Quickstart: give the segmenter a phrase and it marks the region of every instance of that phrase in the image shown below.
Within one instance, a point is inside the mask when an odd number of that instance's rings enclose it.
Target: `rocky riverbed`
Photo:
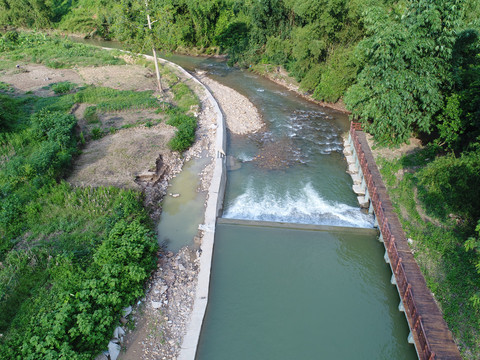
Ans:
[[[250,100],[236,91],[209,78],[202,72],[197,73],[198,77],[210,90],[219,104],[224,114],[227,128],[234,134],[242,135],[258,131],[263,128],[264,124],[256,107],[252,104]]]

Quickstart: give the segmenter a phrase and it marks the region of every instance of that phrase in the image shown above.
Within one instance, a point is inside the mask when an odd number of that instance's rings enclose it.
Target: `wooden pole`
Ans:
[[[163,93],[163,88],[161,82],[161,78],[160,74],[155,46],[152,43],[152,50],[154,58],[155,67],[156,71],[157,82],[158,88],[161,93]],[[150,17],[148,7],[148,0],[145,0],[146,11],[147,15],[147,20],[149,29],[152,30]]]

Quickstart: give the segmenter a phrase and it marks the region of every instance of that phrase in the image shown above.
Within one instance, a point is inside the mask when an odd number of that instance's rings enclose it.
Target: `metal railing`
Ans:
[[[414,337],[418,352],[422,360],[432,360],[436,358],[427,338],[422,317],[416,304],[411,284],[409,282],[402,259],[398,251],[395,239],[393,235],[383,207],[381,198],[378,193],[377,186],[368,165],[365,154],[359,141],[356,131],[362,131],[362,127],[360,123],[351,122],[350,133],[367,187],[383,239],[394,275],[396,279],[396,283],[404,306],[412,333],[414,333]]]

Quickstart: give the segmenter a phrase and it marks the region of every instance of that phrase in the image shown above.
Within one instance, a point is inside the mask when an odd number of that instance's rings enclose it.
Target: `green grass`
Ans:
[[[64,81],[66,82],[62,82],[51,84],[51,88],[54,92],[56,94],[64,94],[69,93],[74,89],[78,86],[77,85],[68,81]]]
[[[174,100],[176,101],[177,105],[182,112],[188,112],[192,106],[198,105],[199,101],[195,94],[186,84],[182,83],[178,83],[171,88],[173,92],[174,96]]]
[[[0,81],[0,92],[9,93],[15,92],[12,86],[11,85]]]
[[[407,236],[413,239],[414,254],[425,277],[428,286],[438,301],[449,327],[457,340],[463,355],[466,359],[480,359],[480,308],[473,300],[474,296],[480,289],[480,278],[475,267],[478,258],[476,254],[465,250],[464,244],[468,237],[472,235],[472,222],[448,211],[438,211],[438,207],[451,210],[446,202],[439,203],[426,194],[433,189],[421,185],[424,181],[425,173],[443,159],[435,159],[434,151],[427,149],[394,161],[378,160],[382,176],[388,189],[390,197]]]
[[[97,110],[108,112],[125,110],[130,109],[157,109],[161,103],[153,96],[153,91],[122,91],[109,88],[89,86],[75,94],[73,98],[74,102],[79,103],[83,103],[96,104]]]
[[[92,46],[76,43],[60,37],[34,33],[19,33],[18,39],[14,42],[8,41],[1,37],[0,40],[0,57],[5,61],[4,65],[11,67],[20,62],[27,63],[40,63],[52,68],[70,68],[80,66],[89,66],[112,65],[124,64],[124,61],[114,56],[108,52]]]
[[[97,107],[95,106],[90,106],[86,108],[84,114],[84,118],[87,122],[89,124],[93,124],[101,122],[99,120],[99,118],[97,112]]]

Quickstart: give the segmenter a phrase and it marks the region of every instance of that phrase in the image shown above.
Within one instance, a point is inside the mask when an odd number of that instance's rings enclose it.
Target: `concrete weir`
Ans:
[[[217,224],[228,224],[249,226],[253,227],[272,228],[294,229],[299,230],[321,231],[325,231],[331,233],[337,233],[335,232],[346,233],[371,235],[378,235],[378,229],[372,228],[363,228],[336,226],[322,225],[310,224],[296,223],[274,222],[265,221],[247,220],[240,219],[218,218],[217,220]]]

